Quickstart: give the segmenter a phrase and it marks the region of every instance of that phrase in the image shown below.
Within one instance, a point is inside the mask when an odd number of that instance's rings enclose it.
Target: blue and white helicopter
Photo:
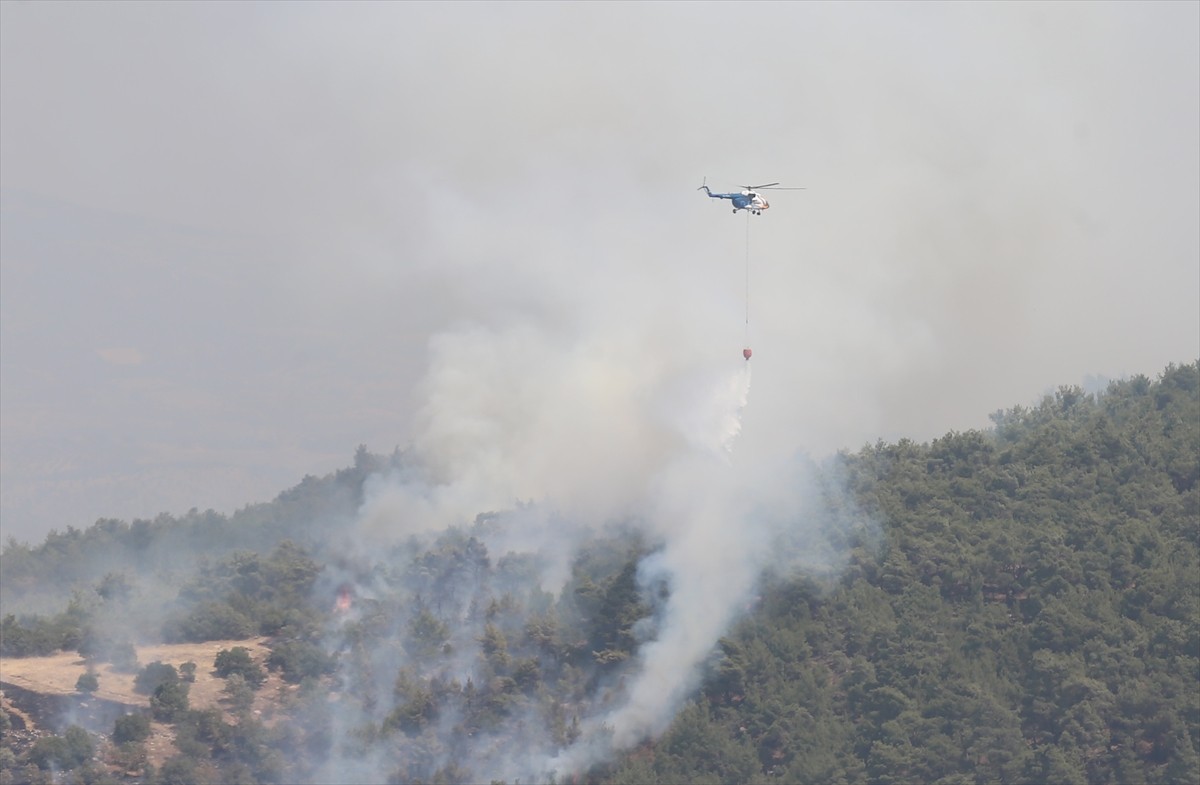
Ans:
[[[731,200],[733,207],[732,212],[736,214],[739,210],[746,210],[755,215],[761,215],[763,210],[769,209],[769,202],[757,192],[761,190],[803,190],[803,188],[796,188],[780,187],[778,182],[753,186],[747,185],[740,186],[745,190],[732,193],[714,193],[707,187],[706,182],[696,190],[704,190],[710,198]]]

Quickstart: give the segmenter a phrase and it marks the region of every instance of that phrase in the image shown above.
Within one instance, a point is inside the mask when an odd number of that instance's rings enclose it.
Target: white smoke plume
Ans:
[[[645,597],[666,588],[642,626],[640,648],[622,671],[620,685],[601,685],[573,743],[557,750],[533,743],[518,753],[481,739],[470,760],[488,776],[512,779],[578,773],[628,747],[663,732],[682,703],[692,695],[718,639],[750,601],[758,578],[772,562],[773,547],[789,531],[813,526],[802,517],[804,479],[792,455],[767,448],[775,439],[740,440],[750,397],[751,367],[732,343],[725,357],[699,350],[692,340],[673,359],[647,363],[635,332],[567,341],[526,321],[504,328],[470,327],[434,338],[413,456],[420,472],[376,478],[361,512],[361,535],[374,549],[410,536],[468,525],[480,515],[499,514],[505,524],[485,540],[494,559],[509,554],[537,554],[541,592],[561,592],[577,549],[589,533],[614,523],[635,529],[651,550],[639,563],[637,579]],[[464,656],[458,668],[460,682],[471,676],[471,657],[479,653],[470,632],[457,637]],[[830,562],[823,552],[808,561]]]

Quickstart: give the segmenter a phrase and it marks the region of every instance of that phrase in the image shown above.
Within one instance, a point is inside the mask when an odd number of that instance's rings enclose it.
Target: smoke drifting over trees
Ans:
[[[929,444],[881,442],[815,467],[799,459],[744,467],[738,441],[681,439],[655,476],[635,485],[625,516],[593,521],[549,500],[516,503],[439,527],[429,522],[464,500],[463,488],[436,484],[417,451],[380,457],[360,448],[352,468],[303,482],[274,501],[227,516],[195,514],[57,532],[35,549],[12,542],[2,552],[5,608],[0,653],[6,658],[73,649],[86,657],[74,679],[101,665],[135,673],[155,719],[168,723],[177,753],[156,768],[158,777],[196,782],[557,781],[582,776],[600,782],[748,781],[778,777],[810,781],[934,780],[957,773],[1018,781],[1191,782],[1200,770],[1200,727],[1187,701],[1196,664],[1196,517],[1200,509],[1200,363],[1112,384],[1096,396],[1065,386],[1036,406],[996,412],[991,432],[951,433]],[[102,776],[95,754],[112,766],[146,768],[143,729],[131,736],[131,719],[87,729],[124,742],[96,747],[68,712],[51,740],[6,749],[0,768],[39,782],[44,769],[68,767],[86,782]],[[223,639],[266,634],[267,654],[234,644],[203,663],[138,662],[134,646],[151,639]],[[226,680],[220,709],[188,701],[196,667]],[[723,381],[708,402],[736,413],[749,378],[738,368],[732,397]],[[22,610],[48,605],[62,610],[37,616]]]
[[[526,358],[539,335],[518,331],[469,330],[442,338],[434,353],[420,435],[409,450],[384,460],[359,449],[355,467],[308,495],[307,481],[260,510],[248,508],[231,522],[209,514],[159,532],[115,522],[97,524],[95,535],[114,538],[83,560],[99,588],[72,601],[87,618],[88,653],[105,662],[136,639],[207,640],[270,634],[279,640],[265,664],[291,683],[334,678],[341,699],[316,708],[325,752],[310,773],[321,781],[383,781],[400,767],[402,778],[425,779],[453,764],[477,776],[527,780],[581,772],[664,730],[699,684],[718,638],[747,607],[764,572],[797,566],[835,575],[853,537],[873,539],[872,523],[813,492],[821,472],[800,457],[741,447],[742,415],[750,399],[750,366],[736,356],[706,367],[687,355],[639,376],[624,370],[624,361],[586,346],[534,364]],[[216,558],[180,587],[155,588],[155,570],[191,562]],[[69,641],[35,642],[10,623],[7,645],[17,653],[38,653]],[[273,534],[305,542],[323,565],[285,541],[267,557],[228,549],[265,546]],[[151,552],[124,551],[144,532]],[[315,602],[326,606],[315,620],[301,610]],[[177,595],[178,601],[157,605],[152,597]],[[15,562],[24,551],[14,546],[5,556]]]
[[[139,593],[117,564],[89,569],[104,577],[95,597],[75,596],[89,620],[90,652],[100,658],[156,631],[173,640],[227,639],[267,633],[279,639],[265,664],[291,683],[334,678],[340,699],[313,707],[324,751],[309,774],[321,781],[354,782],[428,778],[452,765],[475,776],[530,780],[583,772],[664,731],[683,702],[694,694],[720,635],[750,606],[758,582],[769,569],[804,568],[834,576],[854,539],[874,539],[872,522],[851,513],[831,476],[816,494],[822,472],[801,457],[741,445],[742,415],[750,404],[750,366],[737,356],[721,360],[688,353],[634,373],[625,357],[585,343],[556,353],[538,345],[542,334],[524,330],[467,330],[443,337],[435,347],[418,437],[409,449],[385,461],[360,450],[354,469],[307,497],[304,483],[261,512],[245,510],[246,524],[267,524],[259,533],[200,516],[154,545],[168,565],[191,561],[189,537],[262,543],[274,532],[306,542],[325,568],[286,542],[266,557],[236,552],[201,570],[178,591],[179,601],[155,606],[152,578]],[[98,525],[121,541],[137,537],[135,530],[116,522]],[[326,613],[314,620],[300,610],[323,598]],[[10,645],[19,647],[22,633],[10,624]],[[532,348],[549,362],[529,363]],[[219,559],[221,548],[196,551]],[[124,621],[134,606],[137,626]]]
[[[515,745],[484,732],[464,749],[444,736],[471,719],[471,701],[454,695],[449,704],[417,690],[398,711],[417,715],[382,720],[434,738],[463,765],[508,779],[544,778],[554,772],[577,773],[663,731],[699,682],[717,639],[746,607],[764,570],[789,558],[833,574],[845,556],[843,523],[864,535],[872,525],[858,516],[832,520],[809,493],[816,470],[797,457],[752,453],[738,446],[741,416],[750,396],[750,366],[739,359],[707,369],[666,364],[652,376],[638,379],[608,357],[581,352],[563,367],[528,362],[537,338],[519,330],[509,334],[474,331],[445,340],[435,355],[421,437],[406,458],[413,464],[369,482],[361,518],[345,535],[360,572],[345,578],[362,601],[395,595],[394,585],[363,583],[364,568],[397,569],[369,555],[415,534],[457,526],[486,513],[450,566],[428,566],[438,577],[413,589],[417,615],[400,624],[402,650],[423,652],[424,657],[394,659],[394,641],[379,652],[364,652],[373,673],[406,672],[412,684],[479,685],[482,700],[503,704],[504,725],[528,729]],[[488,610],[501,598],[514,614],[539,598],[572,606],[572,592],[599,593],[591,607],[575,607],[588,643],[570,657],[571,674],[556,678],[553,667],[522,687],[520,674],[542,670],[546,651],[532,645],[525,628],[494,623]],[[577,587],[580,548],[615,524],[640,544],[608,587]],[[556,713],[569,712],[573,737],[564,741],[551,733]],[[579,695],[562,694],[563,683],[581,677],[590,685]],[[356,757],[335,762],[334,769],[363,777]],[[534,686],[543,705],[517,700]],[[443,706],[436,718],[424,716],[426,700]],[[493,568],[488,554],[504,555]],[[531,500],[513,510],[513,500]]]

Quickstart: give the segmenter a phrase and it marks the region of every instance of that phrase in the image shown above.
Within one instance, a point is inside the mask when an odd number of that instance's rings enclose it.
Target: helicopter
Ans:
[[[707,186],[706,181],[696,190],[704,190],[710,198],[725,199],[731,200],[733,207],[732,212],[736,214],[739,210],[745,210],[754,215],[761,215],[763,210],[769,209],[769,202],[758,193],[759,190],[805,190],[801,188],[780,187],[779,182],[757,185],[747,185],[739,186],[745,190],[733,193],[713,193]]]

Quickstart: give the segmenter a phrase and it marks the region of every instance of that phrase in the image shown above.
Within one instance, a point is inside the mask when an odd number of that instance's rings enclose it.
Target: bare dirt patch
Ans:
[[[213,673],[214,660],[220,651],[240,646],[249,650],[252,658],[265,668],[265,661],[270,653],[264,637],[246,640],[211,641],[202,643],[162,644],[135,647],[140,668],[155,661],[172,665],[178,670],[186,662],[196,663],[195,680],[189,687],[189,707],[195,709],[217,708],[222,711],[227,722],[233,719],[221,701],[226,681]],[[61,652],[51,656],[22,658],[0,658],[0,691],[5,684],[39,695],[56,696],[78,695],[75,686],[78,678],[87,671],[87,661],[76,652]],[[145,710],[149,709],[149,696],[134,691],[135,673],[119,673],[106,663],[94,667],[100,687],[92,695],[97,698]],[[158,767],[175,752],[173,730],[170,725],[152,721],[151,736],[145,741],[149,762]],[[272,714],[273,700],[282,685],[278,674],[270,674],[265,684],[256,693],[254,711],[255,715]],[[6,694],[3,701],[4,707],[32,731],[45,732],[48,728],[41,727],[48,721],[22,709]]]
[[[191,708],[202,709],[217,706],[226,682],[213,674],[213,663],[219,651],[237,646],[247,648],[255,661],[263,665],[269,653],[265,637],[247,640],[215,641],[200,643],[166,644],[135,647],[140,667],[156,661],[172,665],[177,669],[188,661],[196,663],[195,682],[190,686],[189,701]],[[76,680],[87,671],[87,661],[75,652],[63,652],[45,657],[11,658],[0,659],[0,681],[42,694],[65,695],[75,693]],[[95,667],[100,687],[93,693],[95,697],[141,707],[149,708],[149,696],[134,691],[135,674],[115,672],[108,663]]]

